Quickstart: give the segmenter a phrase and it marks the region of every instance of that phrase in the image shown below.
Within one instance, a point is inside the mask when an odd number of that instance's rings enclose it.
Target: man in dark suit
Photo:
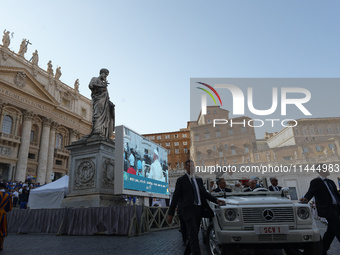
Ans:
[[[181,232],[182,238],[183,246],[186,246],[188,237],[187,231],[184,220],[183,221],[181,210],[181,203],[179,202],[181,202],[179,199],[177,207],[177,212],[179,216],[180,225],[180,229],[179,231]]]
[[[226,180],[225,182],[224,178],[219,178],[217,182],[218,188],[214,189],[213,192],[232,192],[232,190],[226,187]]]
[[[270,178],[271,185],[269,186],[269,190],[272,191],[279,191],[283,188],[280,186],[278,186],[278,182],[277,178],[273,177]]]
[[[248,183],[248,188],[244,189],[244,192],[250,192],[257,188],[257,183],[255,179],[250,179]]]
[[[300,201],[306,204],[314,196],[317,209],[318,215],[327,219],[328,223],[327,231],[325,233],[323,237],[323,255],[327,254],[327,250],[329,249],[335,235],[340,242],[340,221],[339,217],[340,207],[340,195],[336,188],[335,183],[331,180],[326,177],[330,175],[326,164],[318,164],[315,169],[322,169],[319,172],[319,176],[311,181],[309,189],[305,195]]]
[[[179,213],[184,222],[186,226],[187,233],[189,237],[187,245],[184,254],[188,254],[201,255],[200,250],[198,236],[199,230],[202,214],[203,207],[209,206],[206,200],[207,199],[215,203],[220,205],[224,205],[225,201],[217,199],[218,198],[214,197],[207,192],[203,185],[203,181],[201,178],[194,176],[195,169],[193,161],[189,160],[185,164],[185,169],[188,172],[181,177],[177,179],[176,186],[172,199],[168,214],[168,223],[171,223],[173,218],[178,201],[180,201],[180,211]]]

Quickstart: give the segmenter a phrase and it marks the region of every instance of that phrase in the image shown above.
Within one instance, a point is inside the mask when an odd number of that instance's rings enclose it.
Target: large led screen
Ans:
[[[117,177],[122,177],[122,185],[117,186],[122,188],[122,193],[129,194],[133,194],[147,196],[156,196],[152,194],[169,195],[169,181],[168,172],[167,151],[163,148],[124,126],[117,126],[115,135],[116,147],[116,169]]]

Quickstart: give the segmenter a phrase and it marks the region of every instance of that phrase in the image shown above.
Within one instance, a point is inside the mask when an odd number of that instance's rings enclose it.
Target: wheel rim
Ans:
[[[221,253],[220,246],[218,242],[217,241],[216,235],[213,227],[210,231],[209,236],[209,246],[211,254],[216,255],[220,255]]]

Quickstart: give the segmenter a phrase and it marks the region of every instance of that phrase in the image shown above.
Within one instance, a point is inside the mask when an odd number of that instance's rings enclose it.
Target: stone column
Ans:
[[[8,178],[9,182],[11,180],[13,180],[13,171],[15,168],[15,164],[10,164],[9,167]]]
[[[44,184],[46,179],[47,164],[48,156],[49,142],[50,130],[50,126],[52,122],[50,119],[44,118],[43,121],[43,125],[41,139],[40,143],[39,158],[39,163],[37,171],[37,183]]]
[[[55,138],[56,139],[55,135],[58,124],[55,122],[53,122],[51,126],[50,134],[49,139],[48,158],[47,164],[46,177],[45,181],[46,183],[50,183],[51,181],[51,175],[53,170],[54,160]]]
[[[21,133],[21,143],[19,149],[18,156],[18,160],[16,169],[15,180],[18,181],[25,181],[26,178],[27,162],[29,150],[32,121],[34,115],[33,112],[24,111],[23,118],[23,123]]]
[[[339,140],[335,140],[336,152],[336,156],[340,157],[340,145]]]
[[[3,109],[4,105],[3,101],[0,97],[0,117],[2,117],[3,113]]]

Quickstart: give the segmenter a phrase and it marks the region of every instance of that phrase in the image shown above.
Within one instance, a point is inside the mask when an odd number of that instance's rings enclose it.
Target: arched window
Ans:
[[[62,149],[62,144],[63,136],[59,133],[58,132],[56,139],[56,148],[61,149]]]
[[[36,143],[38,142],[39,134],[38,136],[39,132],[39,128],[38,125],[34,124],[32,125],[31,134],[30,141]]]
[[[2,131],[4,133],[8,134],[12,134],[13,120],[12,116],[6,115],[3,120]]]
[[[35,138],[35,131],[33,130],[31,130],[30,141],[30,142],[34,142]]]

